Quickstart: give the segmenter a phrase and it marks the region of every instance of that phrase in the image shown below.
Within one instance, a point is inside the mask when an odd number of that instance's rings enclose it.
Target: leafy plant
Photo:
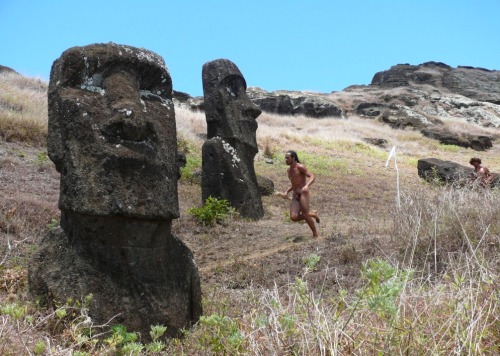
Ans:
[[[42,164],[48,161],[48,156],[47,152],[43,151],[37,154],[37,162],[38,164]]]
[[[364,263],[361,272],[362,277],[367,282],[364,289],[357,294],[364,296],[370,309],[380,312],[384,316],[395,316],[397,309],[396,299],[399,297],[400,293],[407,282],[412,277],[413,273],[412,269],[407,269],[400,271],[396,268],[392,266],[385,260],[377,259]]]
[[[26,314],[27,310],[27,306],[22,306],[17,304],[19,303],[15,302],[13,303],[9,303],[2,305],[0,305],[0,314],[8,315],[9,316],[15,320],[19,320]]]
[[[131,342],[124,344],[121,350],[121,354],[126,355],[139,355],[144,348],[144,346],[140,343],[134,342]]]
[[[125,326],[121,324],[117,324],[112,327],[112,335],[108,338],[103,340],[112,347],[121,347],[129,343],[134,343],[138,337],[137,333],[132,332],[128,332]]]
[[[59,221],[57,219],[53,218],[52,218],[50,223],[46,225],[49,230],[52,230],[58,227],[59,225]]]
[[[225,354],[240,354],[243,350],[243,346],[244,338],[236,322],[227,316],[216,314],[212,314],[212,315],[200,317],[200,325],[207,328],[206,332],[203,335],[201,342],[212,351],[217,353],[222,352]]]
[[[42,355],[46,350],[46,345],[44,341],[42,340],[40,340],[35,343],[35,345],[33,351],[35,355]]]
[[[303,258],[303,262],[305,265],[306,271],[314,271],[316,268],[321,258],[321,257],[315,254],[311,254],[308,256]]]
[[[225,219],[228,215],[233,213],[234,210],[226,199],[218,199],[211,196],[207,198],[203,207],[189,209],[188,212],[196,218],[199,223],[209,226],[213,226],[217,223],[219,223]]]
[[[163,336],[167,329],[167,327],[162,325],[152,325],[151,328],[150,335],[153,341],[157,341],[159,338]]]
[[[195,170],[201,167],[201,157],[198,156],[186,155],[186,164],[181,170],[181,179],[186,181],[193,182],[194,180],[194,174]]]

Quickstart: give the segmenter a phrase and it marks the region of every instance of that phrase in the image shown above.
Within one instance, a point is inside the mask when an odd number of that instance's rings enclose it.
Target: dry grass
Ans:
[[[14,73],[1,72],[0,75],[0,138],[5,141],[10,142],[22,142],[29,145],[42,146],[46,144],[47,130],[47,83],[40,80],[24,77]]]
[[[283,159],[286,150],[294,149],[318,178],[312,189],[312,208],[319,210],[322,219],[319,230],[324,239],[319,241],[310,239],[307,225],[288,222],[286,215],[288,202],[274,197],[262,197],[266,217],[256,222],[233,217],[216,227],[199,226],[187,210],[200,204],[200,186],[188,178],[179,181],[180,218],[173,222],[173,230],[193,251],[201,274],[205,317],[181,339],[163,340],[163,354],[276,354],[327,355],[372,354],[498,354],[500,342],[498,279],[500,268],[497,258],[500,247],[500,195],[497,191],[486,195],[462,188],[436,186],[420,181],[415,167],[419,158],[434,157],[467,164],[469,158],[477,153],[468,149],[440,145],[412,130],[394,130],[376,121],[352,117],[348,119],[316,119],[263,114],[258,119],[257,137],[260,151],[256,158],[256,173],[271,178],[277,190],[284,190],[289,184]],[[54,218],[58,218],[58,175],[44,154],[43,141],[11,132],[7,138],[2,125],[0,146],[0,354],[19,354],[76,355],[153,353],[151,344],[122,345],[103,340],[111,335],[110,325],[95,326],[87,316],[84,302],[70,301],[54,310],[40,308],[27,294],[27,260]],[[46,102],[43,83],[21,77],[3,76],[2,91],[17,92],[17,99],[8,101],[1,95],[0,126],[11,112],[33,113],[29,102],[37,100],[43,109],[37,122],[46,126]],[[200,152],[206,130],[204,114],[176,108],[179,145],[187,154],[191,171],[201,166]],[[396,206],[396,175],[394,161],[385,169],[388,150],[396,145],[401,192],[401,207]],[[499,148],[495,147],[480,156],[492,172],[500,172]],[[389,147],[381,148],[364,143],[364,137],[386,139]],[[32,119],[15,116],[16,127],[24,127]],[[462,123],[464,131],[473,129]]]

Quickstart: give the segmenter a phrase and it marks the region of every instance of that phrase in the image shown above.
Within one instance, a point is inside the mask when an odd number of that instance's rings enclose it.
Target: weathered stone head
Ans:
[[[183,156],[177,153],[176,131],[171,80],[163,59],[154,53],[147,50],[110,43],[69,48],[53,64],[49,89],[49,124],[48,147],[49,154],[61,176],[60,195],[61,227],[50,231],[42,241],[29,266],[29,292],[44,302],[63,301],[70,297],[76,300],[90,294],[94,295],[88,314],[97,323],[106,323],[110,320],[127,325],[130,330],[141,331],[146,339],[151,325],[160,324],[167,326],[169,335],[175,335],[198,320],[202,312],[199,275],[192,253],[186,245],[171,232],[171,220],[178,217],[177,179]]]
[[[178,172],[175,115],[172,99],[172,82],[164,61],[160,56],[148,50],[110,43],[69,48],[53,64],[49,89],[49,128],[48,153],[61,175],[60,209],[68,211],[97,216],[117,216],[166,220],[178,217],[177,182]]]
[[[254,158],[258,151],[256,132],[258,126],[256,119],[262,111],[251,102],[246,93],[246,81],[236,65],[227,59],[219,59],[204,64],[202,69],[205,109],[207,125],[207,139],[202,148],[202,200],[205,201],[209,196],[226,199],[244,217],[255,219],[260,219],[264,214],[260,194],[254,169]]]
[[[262,112],[248,97],[246,93],[247,84],[244,78],[237,66],[232,62],[226,59],[218,59],[204,64],[202,71],[203,86],[205,102],[205,112],[207,123],[207,138],[220,137],[232,143],[234,139],[245,144],[248,150],[253,153],[253,157],[258,152],[258,148],[256,140],[256,132],[258,125],[256,119]]]

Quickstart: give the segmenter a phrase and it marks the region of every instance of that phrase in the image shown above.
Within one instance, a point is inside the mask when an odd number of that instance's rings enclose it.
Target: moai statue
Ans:
[[[246,81],[237,66],[229,60],[219,59],[204,64],[202,72],[204,95],[205,112],[207,124],[207,139],[202,148],[202,198],[204,202],[209,196],[226,199],[244,217],[256,220],[262,218],[264,214],[261,197],[254,168],[254,158],[258,151],[256,132],[258,125],[256,119],[261,113],[260,109],[250,101],[246,93]]]
[[[46,236],[30,262],[29,275],[29,287],[32,295],[50,303],[54,300],[64,302],[68,296],[78,300],[92,293],[90,316],[98,323],[122,323],[130,330],[140,331],[147,339],[151,325],[163,324],[172,336],[199,319],[202,311],[199,274],[191,252],[171,231],[171,221],[179,216],[177,189],[177,181],[179,174],[174,106],[172,100],[172,84],[170,75],[163,59],[151,51],[111,43],[69,48],[52,66],[48,95],[49,117],[48,154],[61,175],[59,207],[61,211],[60,228],[53,230]]]

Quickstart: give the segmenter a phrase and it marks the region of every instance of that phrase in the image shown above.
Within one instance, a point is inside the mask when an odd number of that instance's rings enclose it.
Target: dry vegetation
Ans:
[[[200,152],[206,128],[204,115],[183,109],[176,110],[179,145],[187,154],[188,164],[179,183],[180,218],[174,222],[174,231],[192,249],[201,274],[205,316],[180,339],[166,340],[159,336],[156,343],[143,343],[132,334],[112,327],[93,325],[87,316],[86,301],[68,301],[53,311],[39,306],[27,295],[27,261],[45,232],[57,223],[58,175],[45,153],[46,121],[46,83],[13,75],[0,75],[0,354],[92,355],[97,354],[155,354],[319,354],[498,354],[500,342],[499,301],[500,195],[496,190],[486,195],[465,188],[445,187],[422,182],[417,175],[416,165],[419,158],[435,157],[465,164],[477,152],[454,146],[442,146],[412,130],[393,130],[378,122],[352,117],[348,119],[314,119],[263,114],[259,117],[258,139],[260,150],[256,160],[256,173],[273,179],[276,190],[284,191],[288,185],[283,157],[286,150],[294,149],[317,178],[312,190],[312,208],[319,210],[321,240],[311,240],[308,225],[290,222],[287,215],[287,202],[272,196],[263,198],[265,217],[257,223],[233,216],[213,227],[199,225],[187,210],[201,205],[201,192],[194,176],[201,163]],[[480,155],[493,172],[500,172],[500,154],[496,147]],[[394,160],[385,168],[388,152],[394,144],[397,148],[397,164],[400,180],[400,207],[396,202],[396,173]],[[369,145],[362,140],[367,137],[387,139],[389,145],[384,149]]]

